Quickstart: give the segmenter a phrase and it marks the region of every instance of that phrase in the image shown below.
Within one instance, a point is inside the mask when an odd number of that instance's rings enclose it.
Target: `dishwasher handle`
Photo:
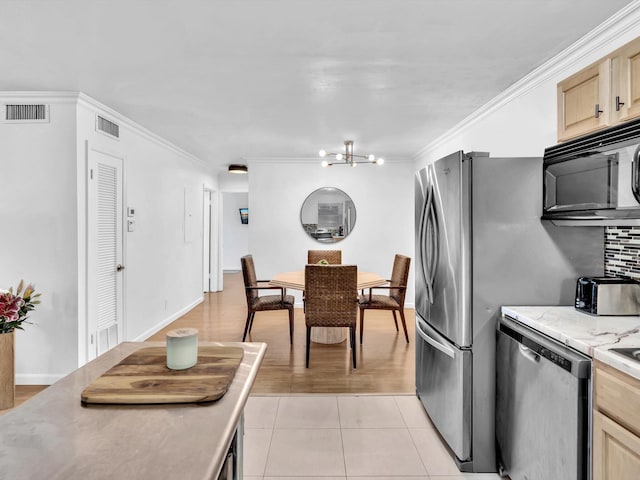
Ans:
[[[539,355],[529,348],[521,344],[519,346],[519,350],[522,355],[528,360],[534,363],[538,363],[540,360],[540,355]]]

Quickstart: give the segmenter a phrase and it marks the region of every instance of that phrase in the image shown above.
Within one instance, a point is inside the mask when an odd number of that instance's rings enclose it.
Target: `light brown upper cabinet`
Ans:
[[[612,60],[612,77],[614,81],[614,89],[612,98],[613,112],[615,122],[622,122],[640,116],[640,37],[621,48]]]
[[[599,61],[558,83],[557,95],[558,101],[558,141],[563,141],[589,133],[640,116],[640,37],[622,47]]]
[[[610,111],[608,104],[611,77],[610,72],[611,61],[608,59],[581,71],[558,84],[558,140],[562,141],[585,134],[610,125]]]

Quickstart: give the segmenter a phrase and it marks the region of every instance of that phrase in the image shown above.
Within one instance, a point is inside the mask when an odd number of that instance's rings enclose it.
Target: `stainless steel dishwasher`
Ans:
[[[591,359],[534,330],[503,316],[497,326],[496,377],[496,431],[498,468],[501,475],[507,475],[513,480],[588,480],[590,476],[589,458],[590,414],[590,389]]]

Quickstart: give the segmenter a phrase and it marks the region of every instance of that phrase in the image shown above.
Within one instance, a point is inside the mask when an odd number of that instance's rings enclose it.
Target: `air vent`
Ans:
[[[40,104],[7,104],[5,107],[5,116],[4,120],[7,122],[23,122],[28,123],[49,122],[49,110],[48,105]]]
[[[97,118],[97,130],[107,135],[117,138],[119,138],[119,125],[104,118],[98,115]]]

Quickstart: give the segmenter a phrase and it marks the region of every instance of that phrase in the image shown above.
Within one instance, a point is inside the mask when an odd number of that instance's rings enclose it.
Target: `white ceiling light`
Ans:
[[[323,158],[327,156],[334,156],[338,163],[324,160],[320,163],[324,167],[331,166],[336,164],[354,167],[359,163],[365,163],[381,165],[384,163],[384,159],[380,158],[376,158],[373,154],[367,155],[357,155],[353,153],[353,141],[351,140],[344,141],[345,149],[345,153],[331,153],[320,149],[319,156]],[[361,158],[366,160],[362,161],[354,160],[354,158]]]

